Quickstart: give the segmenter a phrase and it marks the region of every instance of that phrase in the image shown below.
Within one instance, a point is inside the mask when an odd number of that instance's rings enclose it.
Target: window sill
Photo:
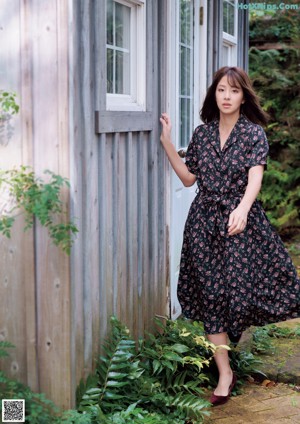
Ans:
[[[138,111],[112,111],[95,111],[95,131],[97,134],[102,133],[133,132],[140,131],[153,131],[153,116],[152,112]]]
[[[145,107],[144,104],[139,103],[133,99],[133,97],[129,95],[121,95],[107,94],[106,99],[107,106],[106,109],[108,111],[121,111],[125,112],[130,111],[145,111]]]

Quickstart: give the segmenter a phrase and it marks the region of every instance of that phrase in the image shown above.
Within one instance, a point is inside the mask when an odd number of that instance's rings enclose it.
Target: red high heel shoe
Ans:
[[[237,378],[235,374],[233,373],[232,381],[229,387],[228,395],[226,396],[216,395],[213,393],[210,398],[210,403],[214,406],[216,406],[224,404],[228,401],[235,386],[237,381]]]

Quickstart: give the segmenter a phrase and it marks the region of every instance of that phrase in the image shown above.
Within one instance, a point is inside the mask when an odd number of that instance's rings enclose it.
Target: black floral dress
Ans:
[[[188,148],[186,159],[186,164],[191,173],[197,176],[198,192],[191,206],[185,226],[178,287],[178,297],[184,316],[194,320],[203,321],[206,333],[211,334],[230,331],[236,335],[251,325],[259,326],[300,316],[300,282],[290,257],[279,236],[269,222],[259,201],[254,202],[249,212],[247,226],[242,233],[228,237],[227,226],[230,213],[238,206],[247,186],[249,168],[258,165],[266,165],[268,150],[268,144],[263,128],[252,123],[241,115],[224,146],[221,151],[217,120],[197,127]]]

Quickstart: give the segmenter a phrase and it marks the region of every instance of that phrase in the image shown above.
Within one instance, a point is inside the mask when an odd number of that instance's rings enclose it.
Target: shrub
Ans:
[[[298,21],[298,10],[292,10],[284,11],[252,12],[250,22],[250,36],[249,73],[255,89],[260,96],[264,108],[270,116],[270,122],[266,129],[270,147],[270,160],[264,178],[261,197],[264,207],[271,222],[280,232],[300,226],[300,152],[299,148],[300,128],[300,106],[299,97],[300,93],[299,76],[299,49],[300,31]],[[292,1],[293,5],[298,2]]]

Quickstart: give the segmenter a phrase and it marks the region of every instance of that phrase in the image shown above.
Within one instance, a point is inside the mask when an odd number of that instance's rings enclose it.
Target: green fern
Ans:
[[[140,366],[140,362],[136,357],[136,345],[134,341],[130,339],[128,329],[120,324],[114,317],[112,320],[113,329],[111,338],[105,343],[104,348],[105,356],[100,356],[97,366],[97,373],[98,380],[97,387],[93,387],[89,388],[82,397],[79,408],[81,411],[85,406],[98,404],[104,412],[121,409],[121,405],[131,404],[132,400],[128,395],[129,389],[142,374],[144,371]]]
[[[163,324],[160,320],[156,323],[161,330],[155,335],[149,335],[147,340],[142,340],[136,350],[136,344],[130,337],[129,330],[113,317],[111,335],[103,347],[104,354],[99,357],[96,371],[97,385],[92,377],[85,383],[81,381],[77,393],[79,404],[78,412],[90,414],[90,408],[97,407],[102,411],[108,423],[120,423],[125,424],[133,422],[137,424],[141,422],[175,424],[184,424],[186,419],[194,416],[200,423],[208,412],[209,403],[202,398],[203,391],[202,387],[207,378],[201,371],[203,365],[208,363],[207,357],[212,357],[214,350],[212,345],[205,341],[199,325],[183,321],[173,322],[167,319]]]
[[[205,401],[197,396],[192,394],[186,394],[178,393],[174,398],[170,397],[169,402],[169,406],[175,407],[181,411],[185,414],[187,418],[192,419],[203,420],[204,417],[209,415],[207,408],[209,408],[210,404],[208,401]]]
[[[79,385],[77,386],[76,393],[76,405],[79,406],[81,402],[83,397],[89,389],[96,387],[98,382],[98,378],[96,375],[92,374],[87,377],[86,381],[83,380],[85,379],[81,379]]]

